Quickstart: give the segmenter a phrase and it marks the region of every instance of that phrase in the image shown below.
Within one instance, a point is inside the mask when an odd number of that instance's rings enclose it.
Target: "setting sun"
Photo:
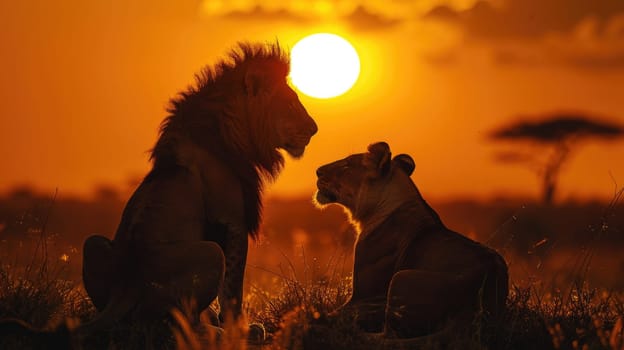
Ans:
[[[360,72],[360,62],[357,52],[350,43],[338,35],[326,33],[320,33],[305,37],[295,44],[291,51],[291,81],[300,91],[309,96],[319,98],[328,98],[338,96],[349,90],[357,80]]]

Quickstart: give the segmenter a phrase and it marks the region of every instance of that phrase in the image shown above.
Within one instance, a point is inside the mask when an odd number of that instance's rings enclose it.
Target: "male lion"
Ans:
[[[159,137],[151,154],[153,167],[128,201],[113,241],[101,236],[89,236],[84,245],[83,276],[85,288],[100,313],[100,324],[132,313],[146,318],[164,314],[183,298],[194,298],[200,311],[208,307],[218,294],[222,314],[239,317],[241,313],[242,289],[248,246],[248,236],[257,237],[261,213],[261,194],[264,181],[276,179],[284,163],[280,148],[296,158],[301,157],[312,136],[317,132],[317,126],[286,81],[290,66],[288,53],[278,45],[240,44],[230,54],[230,59],[206,68],[196,77],[197,83],[172,100],[169,115],[162,124]]]
[[[392,158],[388,144],[381,142],[370,145],[367,153],[355,154],[318,168],[318,176],[316,200],[321,206],[336,202],[348,210],[359,234],[355,248],[352,297],[340,310],[356,310],[358,325],[368,332],[382,332],[388,338],[409,338],[431,334],[444,328],[451,323],[458,324],[466,329],[479,314],[490,324],[499,318],[504,309],[508,290],[507,266],[502,257],[494,251],[446,228],[435,211],[427,204],[410,178],[415,166],[411,157],[403,153]]]

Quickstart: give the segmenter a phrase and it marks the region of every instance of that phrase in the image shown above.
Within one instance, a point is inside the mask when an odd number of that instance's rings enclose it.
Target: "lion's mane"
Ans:
[[[215,64],[204,67],[202,71],[195,75],[195,83],[172,99],[167,110],[169,114],[162,122],[158,139],[150,157],[154,164],[153,172],[160,171],[178,163],[179,159],[185,157],[185,149],[178,147],[181,140],[186,139],[203,148],[208,150],[221,161],[233,167],[243,186],[247,230],[253,238],[257,238],[262,206],[260,194],[263,188],[263,180],[274,180],[284,166],[284,159],[281,153],[267,141],[268,129],[272,127],[269,116],[260,114],[261,109],[253,109],[253,102],[245,101],[227,95],[235,92],[248,68],[261,69],[271,81],[285,81],[290,69],[290,54],[277,43],[273,45],[240,43],[229,54],[227,58]]]

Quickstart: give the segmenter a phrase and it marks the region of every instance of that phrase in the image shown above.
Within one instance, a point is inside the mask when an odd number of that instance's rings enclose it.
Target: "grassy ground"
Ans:
[[[206,324],[191,326],[184,316],[183,308],[174,311],[169,319],[140,324],[123,322],[111,329],[90,336],[81,343],[84,349],[314,349],[393,349],[398,348],[439,349],[484,349],[476,334],[445,336],[440,339],[426,339],[416,344],[390,344],[356,329],[348,316],[329,319],[325,316],[348,299],[350,292],[350,277],[344,274],[345,259],[330,259],[321,270],[317,263],[307,264],[303,273],[289,261],[285,269],[274,273],[273,285],[251,286],[245,302],[248,319],[238,324],[229,324],[217,343],[215,331]],[[624,349],[624,295],[621,289],[596,288],[590,285],[591,264],[600,254],[594,247],[607,234],[616,233],[604,215],[590,230],[588,240],[578,247],[571,262],[561,266],[565,279],[557,279],[550,271],[532,279],[512,280],[507,312],[490,349]],[[51,248],[56,237],[46,234],[46,218],[35,224],[34,241],[20,259],[11,260],[3,257],[0,264],[0,319],[9,317],[23,320],[37,328],[52,329],[70,327],[93,318],[95,310],[64,258]],[[24,337],[0,335],[0,349],[52,348],[56,339],[44,336]],[[267,334],[267,341],[262,344],[245,342],[250,323],[262,323]],[[506,230],[519,235],[517,221],[510,219],[511,227],[502,226],[499,236],[504,243],[508,236]],[[607,206],[606,214],[615,205],[617,201]]]
[[[113,329],[87,338],[83,344],[85,348],[142,349],[146,348],[181,349],[219,348],[224,349],[369,349],[398,348],[396,344],[388,348],[380,341],[358,331],[348,317],[327,321],[325,315],[345,301],[350,291],[350,280],[336,275],[320,279],[316,278],[300,279],[283,275],[280,292],[271,294],[261,290],[252,290],[246,303],[249,321],[263,324],[269,337],[264,345],[249,345],[243,341],[247,327],[240,325],[227,327],[220,344],[211,342],[207,332],[198,333],[178,311],[171,320],[153,322],[149,324],[121,324]],[[513,286],[508,301],[508,312],[497,335],[495,349],[623,349],[624,301],[620,293],[590,288],[580,280],[565,289],[552,288],[548,290],[539,284],[525,287]],[[36,327],[53,328],[70,320],[69,324],[91,319],[95,312],[89,301],[74,282],[64,280],[62,268],[42,263],[17,273],[5,264],[0,270],[0,317],[15,317],[26,321]],[[37,348],[50,339],[6,337],[0,341],[0,348]],[[473,334],[460,338],[454,337],[446,338],[444,348],[463,349],[477,349],[482,348]],[[437,349],[438,345],[430,343],[414,347],[405,345],[406,348]]]
[[[491,348],[508,349],[624,349],[622,334],[624,311],[624,300],[621,293],[592,288],[580,280],[566,288],[545,288],[539,283],[523,287],[512,285],[508,302],[508,311]],[[256,320],[267,325],[267,330],[275,335],[281,348],[298,349],[307,345],[318,344],[311,348],[331,349],[384,349],[381,342],[369,339],[355,328],[347,319],[338,320],[326,328],[317,327],[325,312],[339,305],[349,293],[349,280],[344,280],[331,283],[310,281],[306,282],[288,280],[280,294],[267,299],[261,312],[253,314]],[[482,348],[474,334],[469,334],[463,338],[443,339],[446,343],[443,348],[464,349],[475,349]],[[435,342],[414,347],[428,349],[438,348]]]

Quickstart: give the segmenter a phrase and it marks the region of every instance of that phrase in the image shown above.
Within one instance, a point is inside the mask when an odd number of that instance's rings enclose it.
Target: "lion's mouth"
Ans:
[[[317,186],[318,190],[316,194],[316,199],[318,203],[323,204],[334,203],[338,201],[338,197],[336,193],[332,190],[328,188],[324,185],[324,183],[319,180],[317,183]]]
[[[292,138],[283,144],[282,148],[294,158],[298,158],[302,157],[307,146],[310,143],[311,137],[307,136],[300,135]]]
[[[289,154],[293,157],[295,158],[299,158],[303,156],[306,146],[301,146],[290,144],[285,144],[282,148]]]

